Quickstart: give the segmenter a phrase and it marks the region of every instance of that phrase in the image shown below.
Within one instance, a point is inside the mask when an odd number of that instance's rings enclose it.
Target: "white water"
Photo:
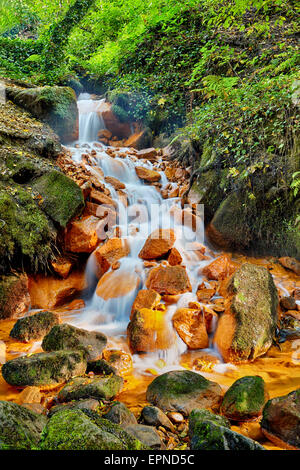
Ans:
[[[126,185],[125,191],[128,197],[128,207],[125,207],[112,185],[106,184],[111,193],[112,199],[117,202],[117,210],[119,219],[117,224],[121,229],[122,237],[126,239],[130,247],[130,255],[120,260],[120,268],[115,271],[111,271],[111,284],[120,283],[120,273],[125,279],[130,275],[136,274],[140,280],[140,285],[126,295],[105,300],[98,296],[95,291],[97,281],[95,273],[95,262],[93,253],[88,260],[86,271],[87,280],[90,287],[89,297],[86,302],[86,308],[73,317],[72,323],[83,328],[102,331],[109,337],[110,347],[121,340],[126,341],[126,331],[133,302],[139,289],[145,288],[145,282],[148,272],[138,255],[145,242],[146,238],[157,228],[173,228],[176,234],[176,241],[174,246],[178,249],[183,259],[183,264],[186,268],[193,289],[191,293],[182,294],[178,304],[168,306],[165,317],[170,329],[173,329],[171,320],[173,315],[178,307],[188,307],[188,302],[197,301],[196,293],[197,287],[201,281],[201,269],[212,260],[200,261],[196,253],[187,249],[190,241],[203,243],[204,231],[194,232],[188,227],[183,228],[182,224],[171,215],[174,210],[181,211],[180,198],[164,199],[155,187],[143,183],[136,174],[135,165],[142,166],[150,169],[154,167],[152,163],[129,156],[125,158],[112,157],[106,152],[107,147],[96,144],[98,131],[105,127],[99,111],[103,102],[91,100],[89,95],[80,95],[78,103],[79,113],[79,142],[73,147],[69,147],[72,153],[74,162],[80,163],[82,154],[94,150],[93,155],[94,166],[100,167],[105,176],[113,176]],[[186,346],[177,334],[176,341],[169,349],[148,354],[146,359],[135,355],[134,360],[135,367],[139,370],[144,370],[153,365],[158,358],[162,358],[165,362],[168,369],[178,367],[180,355],[186,350]],[[168,182],[165,173],[161,172],[161,181],[163,188]],[[99,178],[98,174],[91,166],[86,167]],[[122,149],[127,152],[131,149]]]

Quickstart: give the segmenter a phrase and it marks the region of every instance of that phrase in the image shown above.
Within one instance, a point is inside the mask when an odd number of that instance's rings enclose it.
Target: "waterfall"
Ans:
[[[97,136],[100,129],[105,129],[105,125],[101,114],[99,110],[101,108],[101,104],[105,101],[105,99],[97,100],[92,100],[88,94],[80,94],[78,99],[79,121],[79,143],[88,142],[93,142],[97,141]]]

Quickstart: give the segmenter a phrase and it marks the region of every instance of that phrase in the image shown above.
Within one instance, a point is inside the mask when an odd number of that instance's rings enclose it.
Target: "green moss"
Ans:
[[[216,424],[226,427],[230,428],[230,424],[228,420],[223,416],[218,415],[213,413],[208,410],[202,409],[195,409],[190,413],[189,418],[189,433],[190,437],[197,433],[197,427],[198,423],[200,423],[204,421],[211,421]]]
[[[51,330],[53,326],[59,322],[59,317],[55,313],[47,311],[43,311],[33,315],[19,319],[15,324],[13,328],[10,333],[10,337],[18,340],[27,342],[28,341],[41,339],[45,335]],[[1,297],[0,299],[0,305],[1,303]]]
[[[41,203],[41,207],[51,219],[59,224],[63,227],[66,227],[67,223],[84,207],[84,200],[82,192],[75,182],[61,173],[55,170],[54,170],[36,179],[33,185],[33,190],[37,192],[43,199]]]
[[[77,377],[65,385],[58,395],[60,401],[64,402],[65,401],[77,400],[85,398],[94,398],[100,400],[104,399],[108,400],[116,396],[122,389],[124,381],[119,375],[111,375],[109,376],[95,376],[94,378],[82,377]]]
[[[260,415],[264,406],[267,396],[264,380],[258,376],[247,376],[239,379],[228,389],[224,396],[220,410],[222,414],[231,419],[239,421],[250,419],[252,419]]]

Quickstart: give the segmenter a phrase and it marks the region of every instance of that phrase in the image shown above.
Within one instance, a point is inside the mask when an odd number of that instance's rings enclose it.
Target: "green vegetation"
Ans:
[[[293,0],[229,0],[221,3],[214,0],[150,0],[142,2],[138,0],[64,0],[60,1],[22,0],[17,15],[13,14],[14,1],[3,2],[6,21],[2,19],[0,26],[0,73],[15,78],[22,78],[38,84],[69,84],[78,91],[82,85],[89,90],[104,93],[113,104],[113,110],[123,122],[128,119],[140,121],[152,130],[156,145],[172,141],[174,156],[186,166],[192,166],[195,171],[191,182],[200,195],[200,202],[205,203],[206,217],[208,223],[224,201],[234,193],[237,201],[237,213],[229,227],[215,226],[231,248],[276,254],[287,254],[298,257],[300,253],[299,226],[299,195],[300,179],[299,142],[296,138],[299,128],[298,108],[299,104],[299,65],[297,61],[297,3]],[[218,219],[224,216],[224,207]]]

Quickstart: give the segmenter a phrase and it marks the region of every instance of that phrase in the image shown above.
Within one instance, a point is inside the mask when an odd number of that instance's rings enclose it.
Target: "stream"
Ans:
[[[200,350],[188,350],[186,345],[173,328],[172,318],[177,308],[188,307],[190,302],[199,302],[196,295],[197,287],[205,279],[201,272],[204,267],[222,254],[211,246],[204,233],[201,212],[199,218],[199,226],[195,232],[188,226],[183,227],[176,214],[182,210],[180,197],[164,199],[158,187],[144,183],[137,175],[135,169],[136,165],[160,172],[162,188],[169,183],[164,171],[159,169],[162,156],[155,163],[135,158],[132,149],[123,148],[119,151],[127,156],[112,158],[107,151],[108,147],[99,143],[97,137],[98,131],[105,128],[104,122],[101,116],[101,106],[104,100],[94,101],[88,94],[81,94],[78,101],[79,115],[79,141],[67,147],[75,163],[85,162],[85,154],[92,151],[93,166],[85,163],[95,177],[100,178],[94,167],[100,167],[105,177],[114,177],[124,184],[128,203],[126,204],[112,184],[104,183],[110,192],[110,197],[116,202],[118,218],[116,225],[129,249],[129,255],[120,259],[118,269],[110,269],[106,275],[107,279],[102,282],[100,296],[98,290],[97,268],[94,253],[90,255],[84,271],[88,285],[84,308],[72,311],[58,309],[64,321],[81,328],[103,332],[108,338],[108,349],[118,349],[130,353],[127,338],[127,327],[133,302],[139,290],[144,289],[149,269],[139,255],[147,237],[156,229],[173,229],[176,235],[175,247],[180,253],[193,290],[176,298],[162,301],[165,306],[165,345],[159,340],[156,349],[144,354],[132,354],[133,370],[126,375],[125,387],[117,399],[124,402],[133,412],[139,413],[146,402],[145,394],[147,386],[155,376],[171,370],[186,368],[191,369],[218,383],[226,390],[237,378],[247,375],[260,375],[265,380],[271,398],[275,396],[283,395],[300,387],[300,346],[288,341],[279,347],[273,346],[266,355],[257,359],[252,363],[237,365],[224,363],[213,343],[213,331],[210,335],[209,348]],[[27,346],[13,341],[8,335],[13,321],[2,321],[0,325],[0,335],[5,341],[9,358],[22,354],[41,351],[39,342]],[[288,272],[277,264],[273,264],[272,274],[278,291],[287,296],[295,286],[299,286],[299,280],[292,272]],[[17,391],[8,385],[0,378],[0,399],[16,400]],[[248,261],[265,266],[272,264],[272,260],[268,259],[249,258],[233,253],[231,258],[238,263]],[[209,259],[200,259],[193,247],[203,244]],[[200,357],[207,366],[199,370],[194,366]],[[263,442],[268,449],[275,449],[274,443]]]

